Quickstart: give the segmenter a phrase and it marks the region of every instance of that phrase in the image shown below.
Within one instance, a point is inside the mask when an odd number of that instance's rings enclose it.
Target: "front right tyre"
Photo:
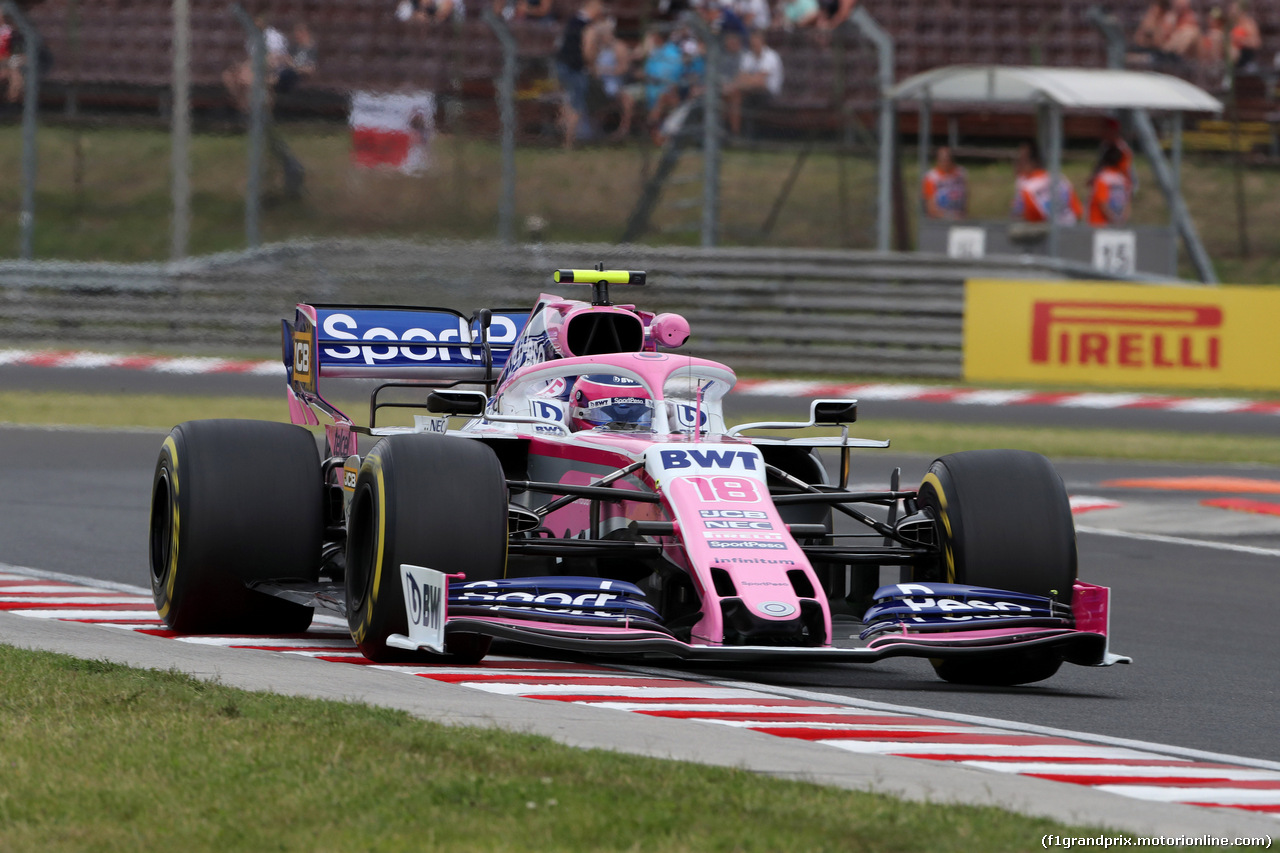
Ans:
[[[918,580],[965,584],[1045,596],[1070,606],[1078,568],[1074,523],[1065,486],[1050,462],[1039,454],[1017,450],[979,450],[950,454],[934,461],[919,488],[919,502],[933,513],[942,550],[938,564],[913,576]],[[1062,661],[1055,653],[1031,649],[971,657],[934,659],[937,675],[950,682],[981,685],[1015,685],[1043,680],[1055,674]]]

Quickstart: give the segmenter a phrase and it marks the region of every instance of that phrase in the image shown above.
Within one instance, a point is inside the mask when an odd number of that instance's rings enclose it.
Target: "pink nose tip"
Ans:
[[[690,336],[690,326],[687,320],[682,315],[671,313],[664,313],[655,317],[650,327],[653,340],[662,346],[675,348],[684,344]]]

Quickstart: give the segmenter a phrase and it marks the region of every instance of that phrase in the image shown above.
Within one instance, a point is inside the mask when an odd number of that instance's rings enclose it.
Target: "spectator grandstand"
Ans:
[[[501,66],[500,42],[480,16],[483,0],[468,0],[462,18],[430,27],[397,20],[393,0],[277,0],[269,3],[245,1],[249,13],[266,12],[284,28],[304,19],[325,51],[316,75],[276,104],[280,112],[343,114],[350,90],[422,89],[467,102],[472,131],[497,126],[492,81]],[[895,38],[897,78],[941,65],[960,62],[1095,67],[1106,65],[1106,45],[1086,16],[1087,4],[1072,0],[864,0],[859,4]],[[171,0],[44,0],[29,7],[28,15],[44,36],[55,62],[47,75],[42,96],[47,106],[57,106],[72,94],[83,107],[164,108],[171,71]],[[848,112],[871,111],[877,97],[875,53],[854,34],[820,48],[811,30],[791,32],[771,31],[767,41],[780,54],[787,73],[782,93],[774,99],[762,127],[776,131],[797,128],[834,130]],[[219,80],[224,69],[244,56],[244,36],[223,0],[191,0],[193,102],[198,112],[229,108],[229,99]],[[558,29],[536,20],[513,18],[509,23],[520,47],[521,132],[552,136],[547,114],[555,115],[546,95]],[[634,45],[646,24],[658,17],[657,0],[614,0],[609,4],[620,36]],[[1250,7],[1262,34],[1257,66],[1273,69],[1273,54],[1280,43],[1280,0],[1256,0]],[[1131,35],[1150,3],[1145,0],[1113,0],[1107,5]],[[1240,87],[1266,101],[1272,87],[1252,83]],[[575,2],[555,2],[555,14],[563,22],[576,6]],[[1207,13],[1207,3],[1197,0],[1197,11]]]

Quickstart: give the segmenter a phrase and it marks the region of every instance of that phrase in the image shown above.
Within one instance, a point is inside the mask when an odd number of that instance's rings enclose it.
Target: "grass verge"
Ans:
[[[1010,447],[1031,450],[1056,458],[1077,457],[1215,463],[1280,465],[1280,443],[1269,437],[1111,429],[1032,427],[880,420],[861,420],[852,432],[866,438],[889,438],[896,451],[942,454],[961,450]],[[134,394],[101,395],[54,392],[0,392],[0,420],[14,424],[149,428],[166,430],[182,421],[206,418],[243,418],[287,421],[287,412],[283,399],[251,397],[217,397]],[[411,424],[412,412],[392,410],[385,413],[386,424]],[[359,420],[366,412],[367,402],[334,402]],[[769,416],[745,414],[737,422],[772,420]],[[806,431],[788,431],[789,436],[803,435]]]
[[[611,850],[680,851],[872,851],[1029,850],[1047,833],[1079,837],[1091,832],[987,808],[911,804],[885,796],[767,778],[748,772],[565,747],[541,737],[428,723],[396,710],[253,693],[197,680],[175,671],[160,672],[0,646],[0,848],[9,851],[236,851]]]

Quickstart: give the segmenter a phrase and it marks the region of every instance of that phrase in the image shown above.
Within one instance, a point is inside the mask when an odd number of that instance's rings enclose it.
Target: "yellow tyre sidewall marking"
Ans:
[[[370,466],[376,483],[377,494],[376,507],[377,545],[372,587],[363,607],[361,623],[354,637],[357,643],[363,642],[371,623],[373,607],[377,597],[381,579],[386,537],[385,488],[384,476],[380,456],[374,452],[369,453],[364,463]]]
[[[927,484],[932,486],[937,496],[941,517],[946,535],[944,546],[947,564],[947,583],[954,583],[956,572],[953,552],[951,547],[952,529],[949,517],[947,496],[939,479],[936,474],[931,471],[923,478],[922,485]]]

